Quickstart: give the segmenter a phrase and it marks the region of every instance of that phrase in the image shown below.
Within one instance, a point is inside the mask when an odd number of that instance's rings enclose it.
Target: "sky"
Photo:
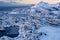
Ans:
[[[47,2],[51,4],[56,4],[54,3],[60,2],[60,0],[0,0],[0,1],[9,2],[14,2],[19,3],[30,4],[36,4],[42,1],[45,2]]]

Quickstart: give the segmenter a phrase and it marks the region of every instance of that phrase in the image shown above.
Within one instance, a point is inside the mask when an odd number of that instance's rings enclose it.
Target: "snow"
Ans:
[[[0,21],[4,20],[3,21],[2,25],[0,25],[1,26],[4,26],[1,28],[8,27],[11,25],[13,26],[14,25],[18,25],[19,27],[19,31],[18,29],[19,33],[19,36],[15,37],[16,38],[11,38],[7,36],[7,35],[0,38],[2,40],[3,40],[3,38],[7,40],[60,40],[60,17],[59,19],[60,15],[60,8],[57,7],[60,7],[60,5],[58,4],[50,4],[43,2],[38,3],[37,5],[35,5],[28,9],[29,8],[23,9],[25,8],[19,9],[15,9],[10,12],[6,15],[2,15],[2,20],[0,20]],[[16,23],[16,21],[17,21],[17,22]],[[9,24],[8,25],[8,23],[9,23]]]
[[[60,40],[60,28],[59,27],[55,27],[48,25],[43,25],[45,26],[40,28],[41,31],[46,33],[48,35],[45,37],[43,36],[39,39],[44,40]],[[44,37],[44,38],[43,39],[43,37]]]

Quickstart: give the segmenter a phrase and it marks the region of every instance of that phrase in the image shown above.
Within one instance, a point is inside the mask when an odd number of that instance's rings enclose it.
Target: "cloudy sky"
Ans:
[[[51,4],[53,4],[59,2],[60,2],[60,0],[0,0],[0,1],[9,2],[13,2],[20,3],[31,4],[36,4],[42,1],[47,2]]]

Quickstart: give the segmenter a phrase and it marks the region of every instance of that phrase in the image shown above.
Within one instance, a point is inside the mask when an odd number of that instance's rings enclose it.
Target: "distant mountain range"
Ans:
[[[25,6],[32,6],[34,4],[28,5],[30,4],[19,4],[17,3],[5,2],[0,1],[0,7],[14,7]]]

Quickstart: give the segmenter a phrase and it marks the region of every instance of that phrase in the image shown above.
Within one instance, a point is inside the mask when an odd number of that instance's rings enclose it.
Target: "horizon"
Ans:
[[[13,2],[17,3],[21,4],[19,3],[26,4],[37,4],[41,2],[41,1],[46,2],[50,4],[55,4],[60,2],[60,0],[52,0],[54,1],[50,0],[24,0],[26,1],[22,0],[0,0],[0,1],[7,2]]]

